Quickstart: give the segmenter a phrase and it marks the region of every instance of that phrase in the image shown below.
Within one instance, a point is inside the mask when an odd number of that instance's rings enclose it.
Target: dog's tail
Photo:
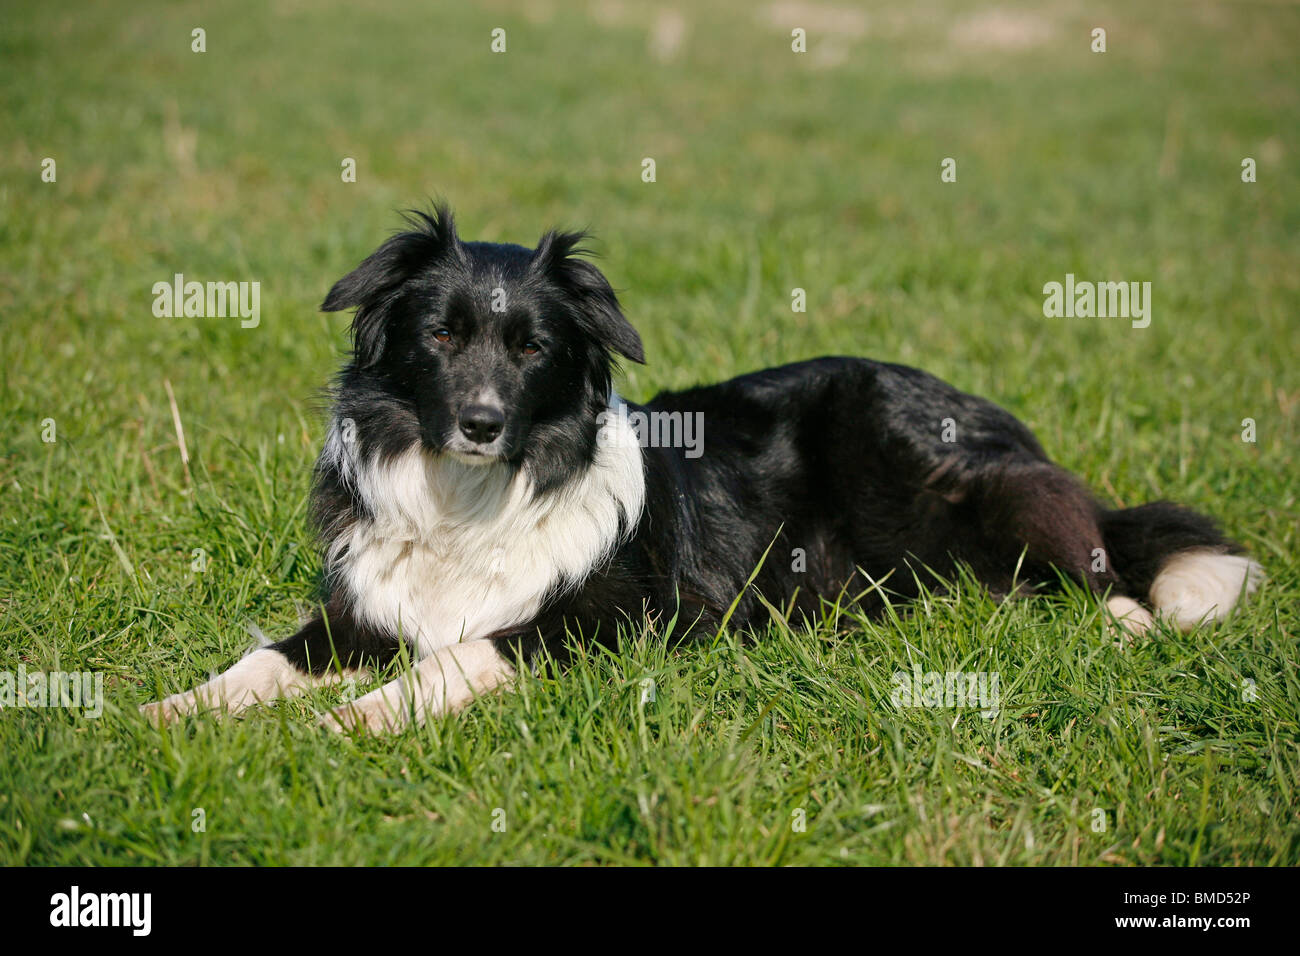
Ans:
[[[1157,502],[1136,507],[1101,512],[1100,524],[1108,557],[1131,597],[1143,599],[1185,632],[1204,622],[1226,619],[1240,599],[1254,592],[1263,581],[1263,568],[1246,554],[1241,546],[1223,536],[1213,520],[1186,508],[1167,502]]]

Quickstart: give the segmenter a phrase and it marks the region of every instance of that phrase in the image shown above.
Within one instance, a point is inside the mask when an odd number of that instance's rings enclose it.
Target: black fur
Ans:
[[[318,676],[339,670],[346,670],[367,666],[385,667],[398,653],[400,648],[393,636],[357,621],[341,598],[336,595],[327,603],[322,614],[317,615],[291,637],[271,645],[271,649],[279,651],[300,671]]]

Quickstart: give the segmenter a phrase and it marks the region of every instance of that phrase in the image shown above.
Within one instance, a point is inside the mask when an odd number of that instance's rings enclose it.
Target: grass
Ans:
[[[10,864],[1296,864],[1299,860],[1297,425],[1298,411],[1300,9],[1272,4],[923,4],[850,15],[828,5],[681,4],[682,38],[654,7],[610,0],[580,7],[540,1],[440,9],[421,4],[17,4],[0,39],[4,150],[0,152],[0,670],[89,670],[105,675],[104,715],[26,707],[0,710],[0,862]],[[249,624],[281,636],[313,599],[320,567],[304,518],[309,469],[322,436],[320,389],[338,364],[347,317],[315,311],[327,288],[398,224],[394,211],[439,193],[454,202],[465,237],[529,243],[551,225],[590,226],[651,360],[619,377],[629,398],[823,353],[859,354],[917,365],[1008,407],[1111,505],[1168,497],[1213,513],[1268,566],[1261,598],[1227,625],[1116,647],[1080,593],[997,606],[970,584],[874,623],[835,608],[815,632],[781,626],[668,652],[649,634],[395,739],[345,739],[319,732],[311,716],[338,698],[326,691],[235,721],[194,720],[160,732],[137,716],[136,704],[194,684],[250,647]],[[1153,323],[1043,317],[1041,287],[1065,276],[1153,282]],[[154,318],[150,288],[179,271],[192,279],[261,282],[262,320]],[[893,707],[894,673],[913,669],[998,672],[1000,711]],[[182,462],[167,388],[171,387],[189,451]],[[792,27],[808,29],[809,53],[790,52]],[[1108,29],[1108,52],[1088,51],[1093,27]],[[491,28],[507,29],[507,53],[489,52]],[[1258,161],[1258,183],[1240,182],[1242,157]],[[942,158],[957,159],[958,182],[940,183]],[[207,53],[190,52],[190,31],[207,29]],[[342,158],[357,159],[357,183],[341,182]],[[40,181],[42,158],[57,160],[57,183]],[[807,313],[791,312],[792,288],[807,290]],[[641,181],[642,158],[656,159],[657,182]]]

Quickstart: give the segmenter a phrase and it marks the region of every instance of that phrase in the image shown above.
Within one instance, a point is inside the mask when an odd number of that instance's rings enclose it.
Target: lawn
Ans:
[[[0,711],[0,863],[9,864],[1300,864],[1300,558],[1295,451],[1300,435],[1300,7],[1270,3],[918,4],[524,2],[34,3],[10,3],[0,35],[0,329],[0,673],[67,671],[103,675],[103,711],[15,706]],[[195,719],[160,731],[138,716],[137,704],[194,685],[266,636],[284,636],[317,596],[320,567],[305,512],[311,465],[323,437],[322,391],[345,349],[347,316],[316,311],[328,288],[399,224],[396,211],[439,196],[453,203],[464,238],[531,243],[550,226],[587,227],[649,357],[617,378],[629,398],[820,354],[856,354],[919,366],[1010,409],[1113,507],[1167,497],[1212,513],[1266,565],[1270,581],[1229,624],[1117,644],[1092,601],[1076,591],[999,605],[968,582],[874,621],[837,607],[817,629],[781,625],[667,651],[653,632],[521,681],[518,690],[392,739],[340,738],[315,725],[342,692],[326,690],[234,720]],[[1045,317],[1043,286],[1066,277],[1152,283],[1151,319]],[[152,287],[180,272],[189,280],[260,282],[260,319],[156,317]],[[896,707],[897,672],[997,673],[999,707]]]

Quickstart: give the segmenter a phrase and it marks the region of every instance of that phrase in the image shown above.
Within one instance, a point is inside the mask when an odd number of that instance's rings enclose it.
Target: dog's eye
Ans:
[[[438,328],[432,333],[435,340],[444,344],[449,343],[452,339],[452,333],[447,328]]]
[[[532,356],[538,354],[541,350],[541,345],[530,340],[529,342],[525,343],[522,350],[525,355]]]

